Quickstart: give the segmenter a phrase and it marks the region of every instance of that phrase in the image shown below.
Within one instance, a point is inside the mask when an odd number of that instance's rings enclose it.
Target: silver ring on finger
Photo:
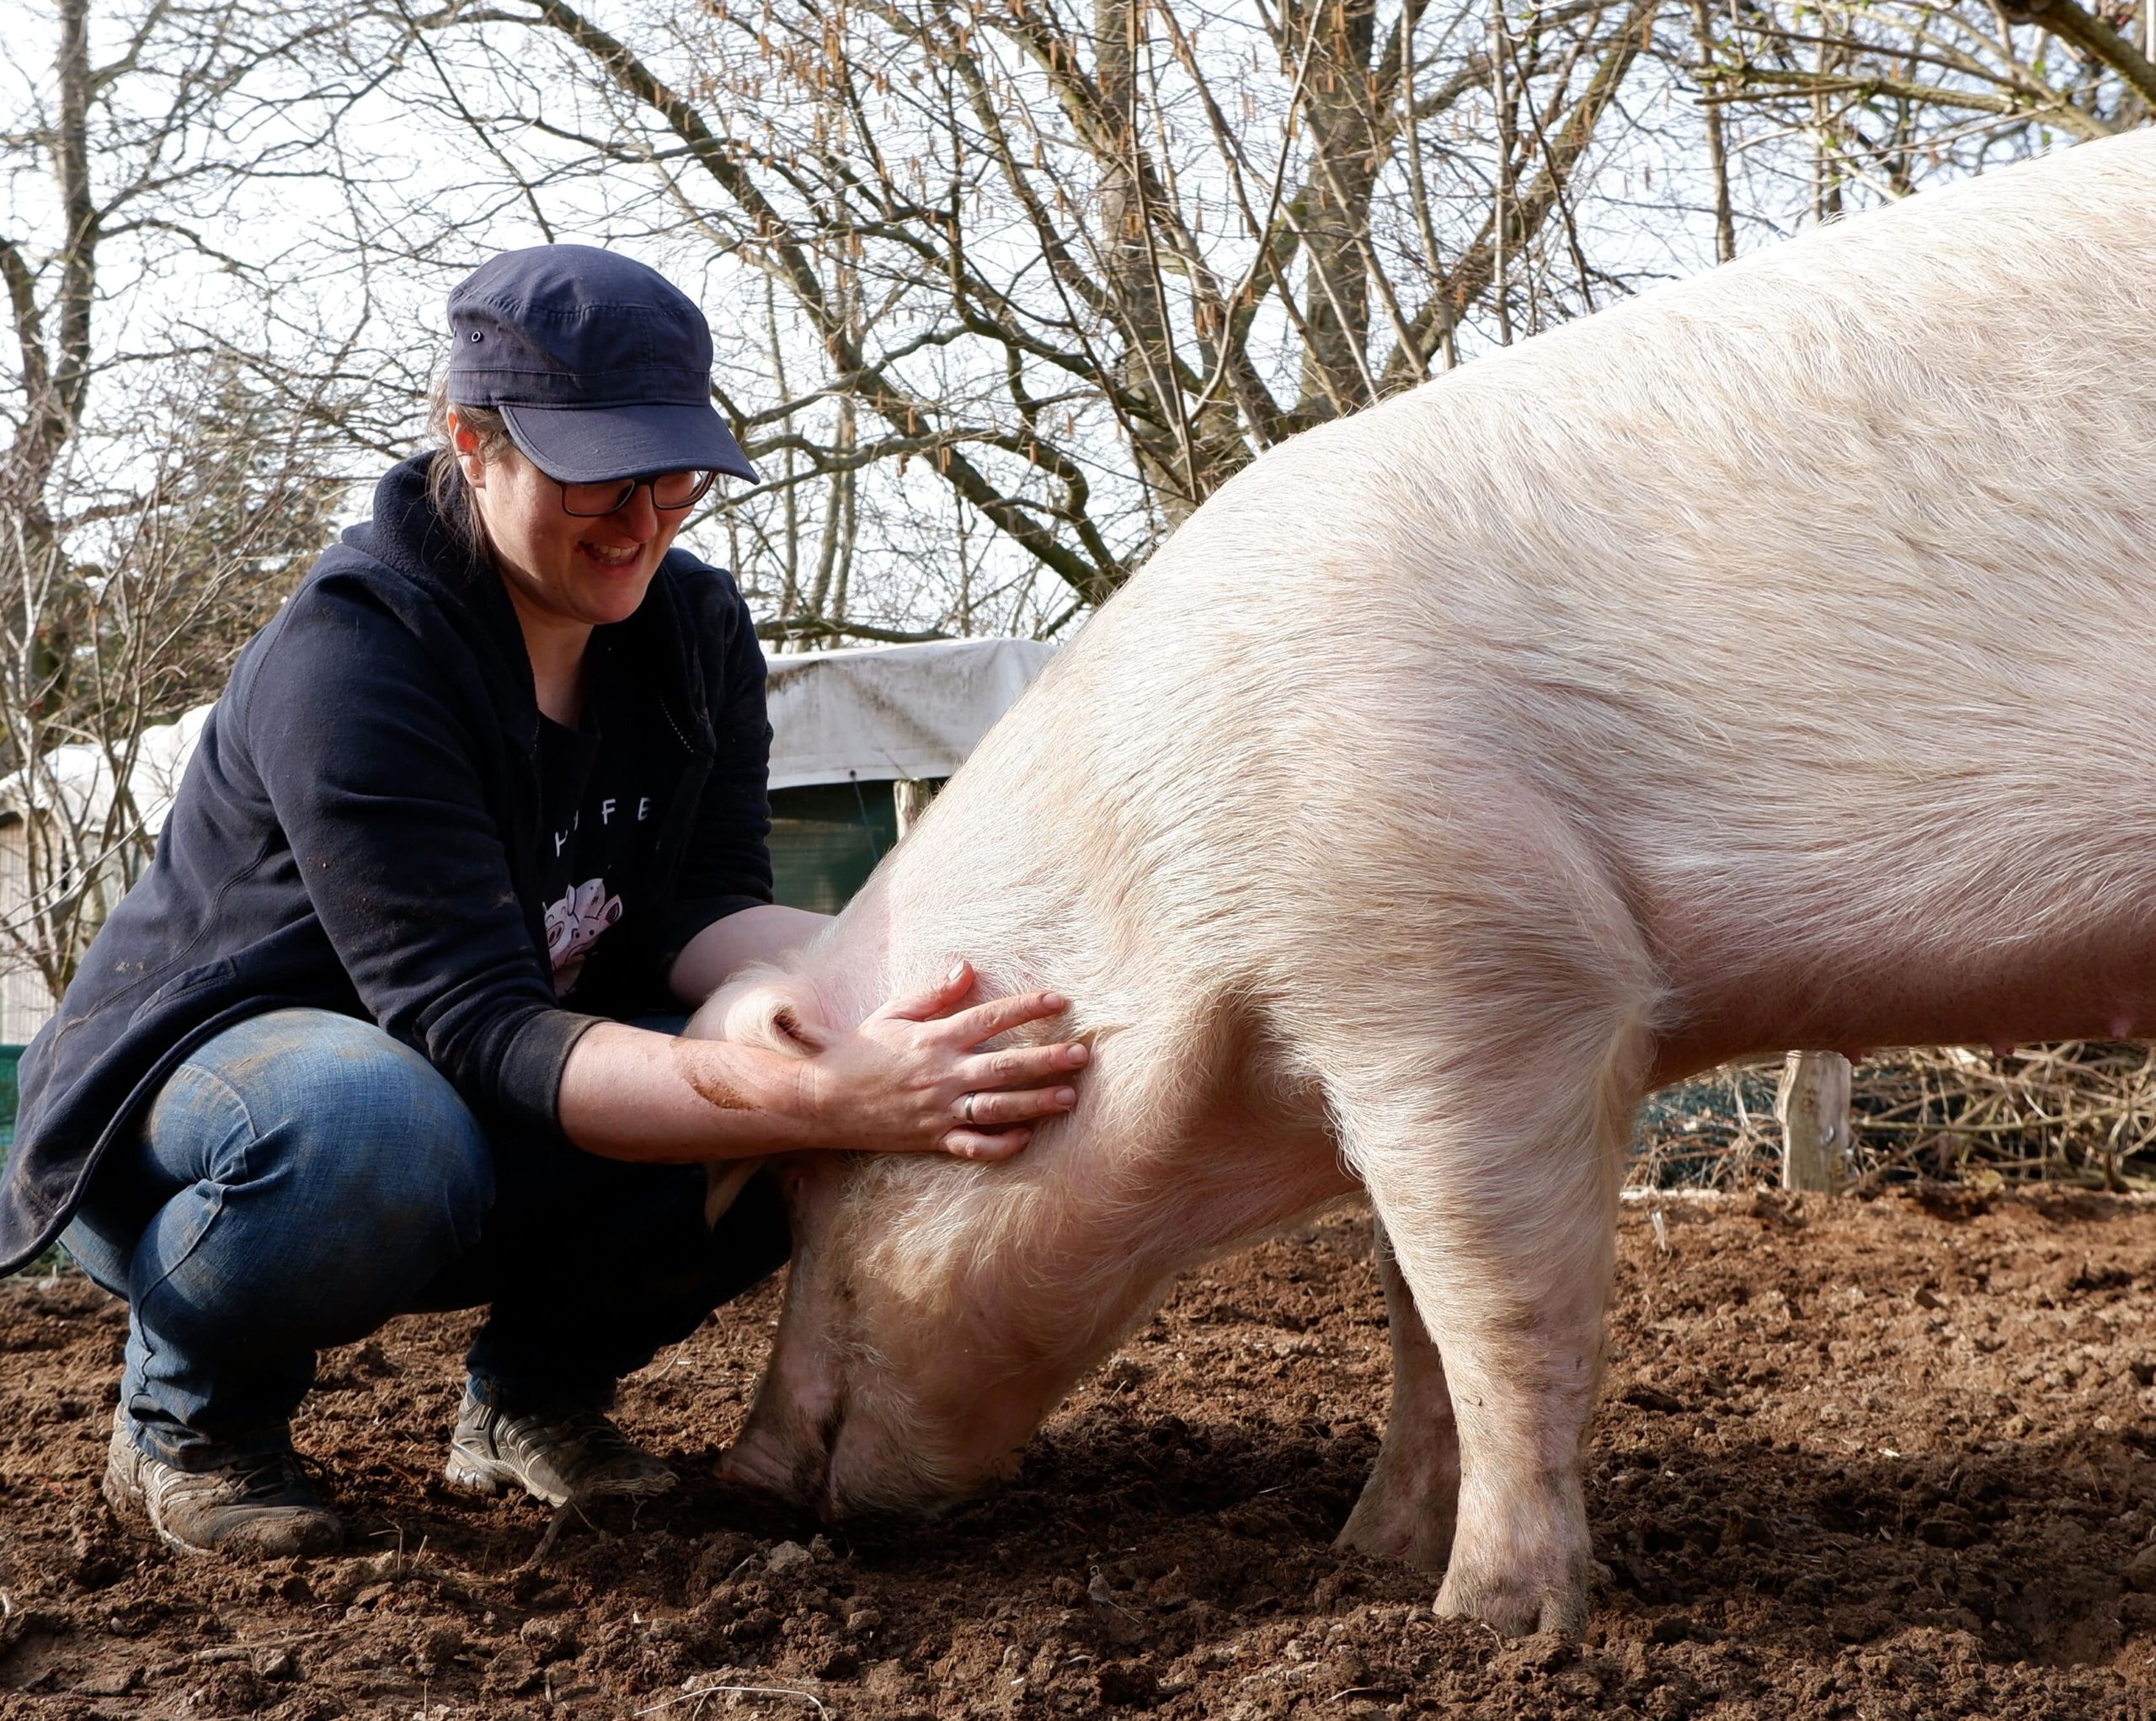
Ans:
[[[963,1124],[969,1128],[975,1126],[974,1108],[978,1097],[978,1093],[969,1091],[963,1095],[958,1108],[958,1114]]]

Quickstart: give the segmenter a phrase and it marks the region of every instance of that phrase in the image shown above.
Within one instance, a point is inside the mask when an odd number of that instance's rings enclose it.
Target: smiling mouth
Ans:
[[[585,541],[579,541],[579,548],[589,557],[603,567],[617,569],[627,566],[638,559],[643,547],[635,545],[616,547],[601,546]]]

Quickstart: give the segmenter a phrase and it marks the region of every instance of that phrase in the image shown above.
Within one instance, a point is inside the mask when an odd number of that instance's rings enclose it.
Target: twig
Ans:
[[[282,1636],[273,1638],[233,1644],[211,1646],[193,1652],[191,1659],[200,1661],[211,1661],[251,1655],[264,1650],[287,1648],[334,1634],[334,1627],[324,1627]]]
[[[263,1652],[284,1649],[333,1635],[338,1627],[324,1627],[270,1638],[244,1643],[207,1646],[192,1652],[182,1658],[157,1665],[147,1670],[152,1676],[167,1676],[190,1667],[249,1660]]]
[[[819,1714],[829,1713],[826,1706],[811,1692],[796,1688],[722,1684],[716,1684],[685,1691],[660,1702],[632,1713],[632,1716],[648,1715],[680,1702],[716,1694],[767,1695],[795,1697],[811,1704]]]
[[[536,1570],[551,1551],[572,1515],[583,1516],[576,1501],[573,1498],[555,1510],[532,1553],[517,1569],[520,1572]]]

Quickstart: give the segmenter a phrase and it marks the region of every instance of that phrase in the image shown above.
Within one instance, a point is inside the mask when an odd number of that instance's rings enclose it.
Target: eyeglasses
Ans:
[[[562,493],[563,511],[575,517],[600,517],[627,507],[638,488],[649,487],[654,507],[661,511],[680,511],[689,508],[707,494],[718,474],[713,470],[691,469],[612,480],[576,483],[557,481]]]

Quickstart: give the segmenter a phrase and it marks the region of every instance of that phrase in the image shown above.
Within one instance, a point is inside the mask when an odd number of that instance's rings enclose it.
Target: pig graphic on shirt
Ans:
[[[620,920],[624,907],[619,896],[608,895],[603,879],[594,879],[570,887],[561,900],[548,906],[544,920],[557,997],[565,996],[574,987],[588,954],[602,934]]]

